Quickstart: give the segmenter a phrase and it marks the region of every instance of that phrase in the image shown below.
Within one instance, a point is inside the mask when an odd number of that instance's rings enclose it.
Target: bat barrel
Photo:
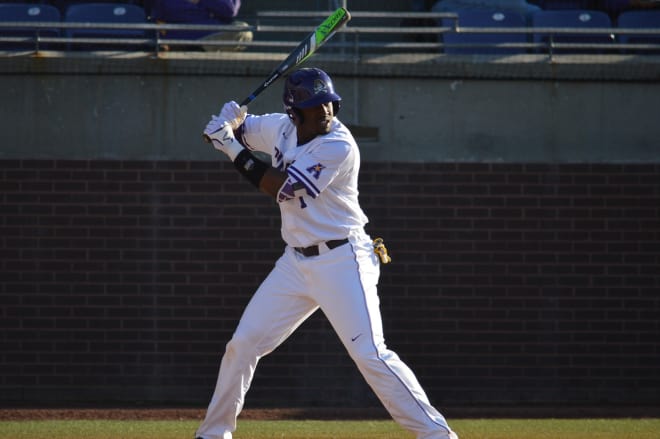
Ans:
[[[260,93],[288,71],[300,64],[308,58],[336,32],[340,28],[348,22],[351,18],[349,11],[342,7],[336,10],[329,16],[292,52],[286,58],[269,76],[263,83],[246,98],[241,102],[240,106],[246,106],[254,100]],[[204,139],[207,143],[211,143],[210,137],[203,135]]]

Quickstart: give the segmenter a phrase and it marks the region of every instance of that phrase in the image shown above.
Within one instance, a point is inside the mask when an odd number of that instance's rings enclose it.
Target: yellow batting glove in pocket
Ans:
[[[388,251],[384,244],[383,238],[377,238],[373,240],[374,252],[378,255],[382,264],[386,264],[391,262],[391,258],[388,254]]]

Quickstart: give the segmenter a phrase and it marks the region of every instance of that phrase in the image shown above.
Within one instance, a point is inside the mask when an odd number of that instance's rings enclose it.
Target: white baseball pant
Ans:
[[[451,431],[444,417],[432,406],[412,371],[385,345],[377,289],[380,268],[370,237],[363,232],[349,237],[349,243],[315,256],[305,257],[289,246],[253,296],[245,310],[222,359],[216,387],[205,418],[197,432],[197,436],[206,439],[231,439],[257,364],[260,358],[271,352],[284,341],[314,312],[320,307],[324,313],[367,382],[396,422],[406,429],[415,433],[418,439],[448,439]]]

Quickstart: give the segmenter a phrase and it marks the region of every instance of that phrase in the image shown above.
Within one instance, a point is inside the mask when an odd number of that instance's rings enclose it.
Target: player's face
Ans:
[[[331,128],[332,122],[334,115],[332,102],[328,102],[312,108],[300,109],[303,117],[303,122],[298,127],[298,131],[308,137],[312,138],[318,135],[323,135],[329,133]]]

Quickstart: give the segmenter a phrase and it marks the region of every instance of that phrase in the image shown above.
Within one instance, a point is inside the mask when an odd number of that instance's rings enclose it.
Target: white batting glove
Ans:
[[[218,116],[212,116],[212,118],[209,122],[204,130],[205,137],[211,141],[215,149],[224,152],[230,159],[233,162],[238,154],[245,148],[235,139],[232,127],[226,120]]]
[[[222,108],[219,116],[229,123],[232,129],[236,130],[245,120],[247,113],[247,106],[244,105],[239,107],[239,105],[234,101],[230,101],[225,104]]]

